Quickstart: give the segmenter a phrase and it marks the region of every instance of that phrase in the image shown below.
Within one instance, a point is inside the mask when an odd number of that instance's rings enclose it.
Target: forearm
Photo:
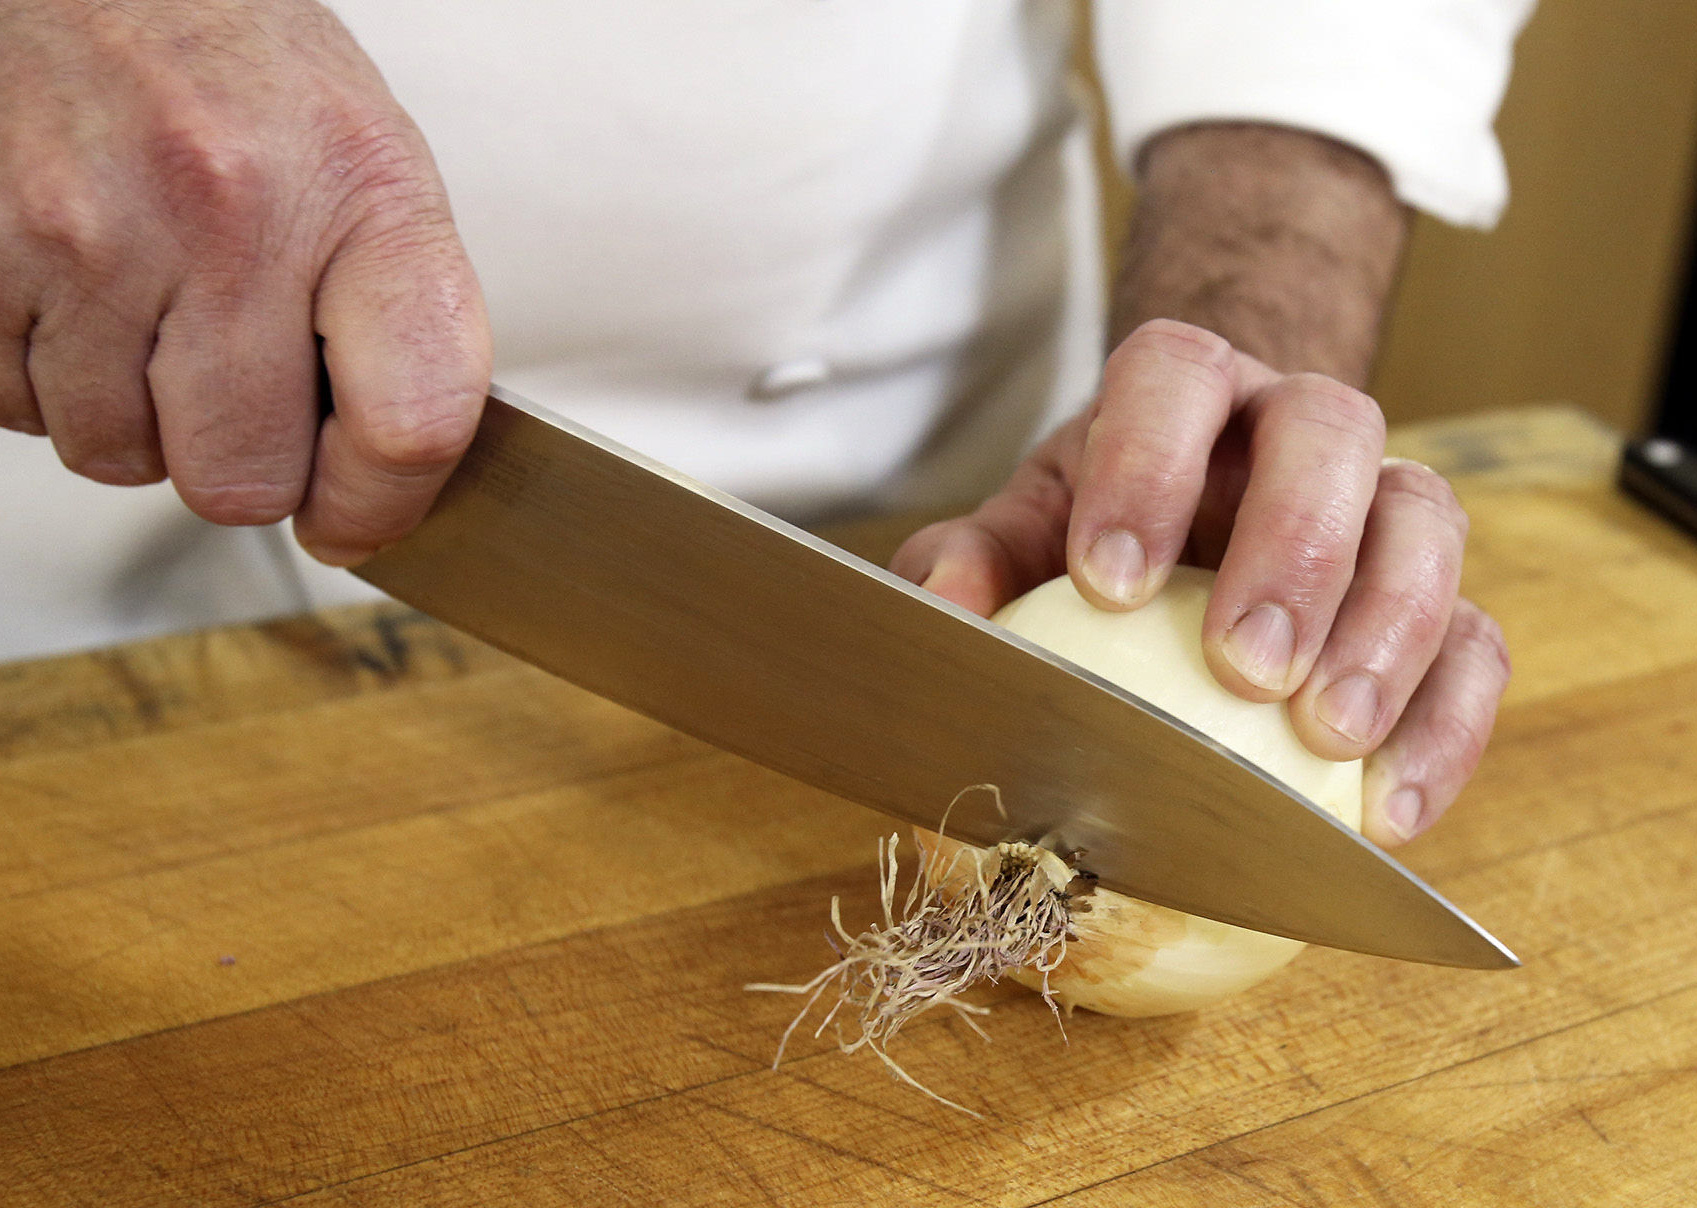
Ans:
[[[1110,348],[1146,319],[1175,318],[1209,328],[1278,370],[1321,372],[1360,387],[1368,376],[1407,234],[1408,216],[1378,164],[1359,152],[1318,136],[1277,127],[1245,124],[1210,124],[1177,129],[1154,140],[1144,152],[1138,179],[1139,199],[1111,300]]]

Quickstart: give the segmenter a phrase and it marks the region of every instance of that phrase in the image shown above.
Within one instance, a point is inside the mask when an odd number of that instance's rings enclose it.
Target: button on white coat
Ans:
[[[749,387],[750,397],[757,400],[769,401],[781,399],[798,391],[823,384],[829,380],[832,372],[831,366],[822,356],[796,358],[772,364],[758,374]]]

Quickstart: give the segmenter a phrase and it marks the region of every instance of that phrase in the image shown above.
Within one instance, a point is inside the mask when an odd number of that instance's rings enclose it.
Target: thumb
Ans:
[[[931,525],[908,538],[891,563],[892,572],[980,616],[988,617],[1018,592],[1016,574],[1005,549],[972,517],[963,517]]]
[[[911,536],[892,560],[891,571],[985,618],[1015,597],[1065,572],[1064,549],[1072,496],[1070,480],[1082,439],[1083,421],[1065,425],[1020,464],[1002,490],[985,501],[972,514],[932,525]]]
[[[307,496],[295,519],[296,537],[312,556],[333,565],[352,566],[409,532],[422,519],[476,431],[491,374],[492,342],[480,288],[443,201],[439,199],[405,221],[388,221],[382,233],[364,236],[358,227],[326,265],[317,294],[314,315],[335,407],[321,427]]]

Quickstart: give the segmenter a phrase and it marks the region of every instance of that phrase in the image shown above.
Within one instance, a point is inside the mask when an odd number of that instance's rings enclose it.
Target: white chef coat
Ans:
[[[456,0],[331,0],[430,141],[488,300],[496,335],[497,381],[700,478],[792,517],[961,501],[993,491],[1025,448],[1089,399],[1099,365],[1102,316],[1096,195],[1085,126],[1068,72],[1073,10],[1069,0]],[[1095,46],[1122,163],[1158,130],[1201,119],[1263,120],[1325,132],[1375,154],[1405,201],[1455,222],[1489,225],[1505,202],[1506,176],[1491,126],[1508,74],[1512,42],[1532,0],[1097,0]],[[317,566],[272,536],[214,531],[188,517],[166,486],[123,491],[85,483],[51,466],[45,443],[1,440],[0,657],[338,601],[362,593],[355,579]]]

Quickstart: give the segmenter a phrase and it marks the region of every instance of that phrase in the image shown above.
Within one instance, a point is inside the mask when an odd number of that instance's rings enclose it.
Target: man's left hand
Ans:
[[[892,561],[895,572],[983,616],[1058,573],[1069,573],[1083,596],[1104,609],[1131,610],[1150,600],[1180,560],[1219,570],[1204,620],[1204,655],[1219,683],[1246,700],[1287,702],[1292,723],[1305,746],[1332,760],[1369,757],[1363,833],[1387,847],[1407,840],[1433,823],[1455,798],[1483,753],[1510,672],[1501,630],[1481,609],[1457,595],[1467,519],[1447,481],[1423,465],[1383,457],[1385,430],[1380,409],[1366,394],[1320,374],[1281,374],[1201,327],[1156,319],[1140,326],[1111,354],[1096,403],[1034,451],[1002,490],[970,515],[931,526],[912,536]]]

